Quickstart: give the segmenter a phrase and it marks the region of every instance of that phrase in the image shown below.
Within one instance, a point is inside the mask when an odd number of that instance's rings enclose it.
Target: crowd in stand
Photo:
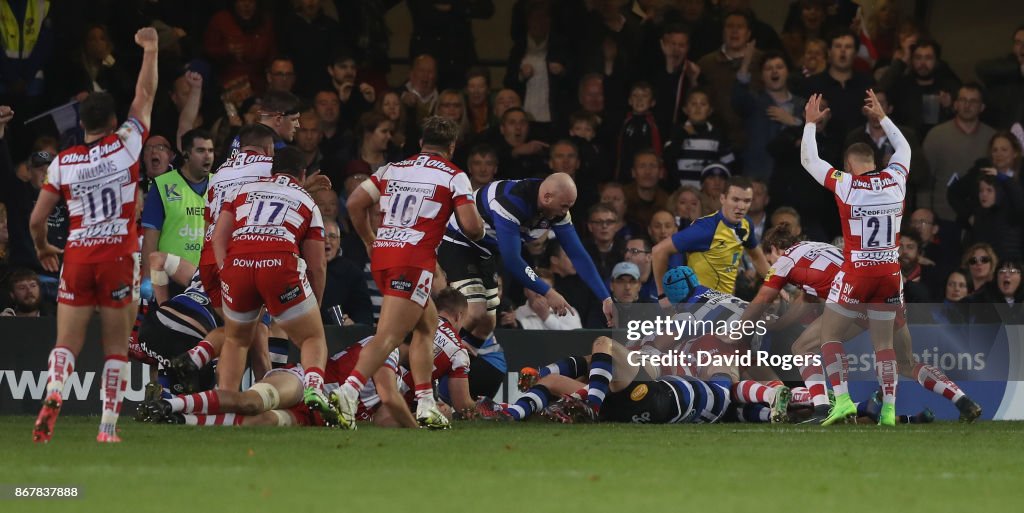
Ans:
[[[0,24],[5,52],[0,58],[0,265],[4,278],[1,315],[35,316],[53,313],[56,277],[42,271],[28,235],[27,219],[52,156],[82,133],[59,112],[26,124],[30,118],[102,90],[111,93],[126,113],[140,56],[130,39],[139,26],[152,25],[160,34],[160,89],[141,163],[149,182],[173,169],[191,168],[197,185],[229,155],[231,142],[243,123],[278,121],[277,133],[306,156],[309,171],[329,176],[334,188],[315,195],[327,223],[328,282],[323,315],[331,322],[372,324],[380,304],[363,244],[348,228],[345,201],[351,190],[380,166],[417,152],[419,121],[434,114],[456,120],[463,129],[453,160],[468,173],[475,188],[494,180],[539,177],[563,171],[575,179],[579,197],[570,215],[616,302],[655,302],[650,248],[698,218],[716,212],[726,179],[738,174],[754,179],[754,199],[749,214],[755,236],[784,221],[811,240],[833,241],[842,231],[831,195],[803,170],[799,157],[804,105],[811,93],[822,93],[832,115],[819,126],[818,146],[825,161],[839,164],[844,148],[858,141],[871,144],[881,167],[893,150],[880,126],[862,114],[864,91],[872,87],[911,144],[913,153],[901,255],[907,302],[1020,302],[1024,209],[1021,175],[1024,113],[1024,25],[1006,38],[1007,54],[976,63],[977,82],[963,82],[942,58],[942,39],[891,1],[879,0],[868,13],[849,0],[795,0],[781,28],[760,21],[746,0],[516,0],[508,33],[476,36],[513,40],[502,83],[478,62],[471,20],[494,16],[492,0],[409,0],[412,23],[407,77],[390,74],[389,30],[383,17],[399,0],[49,2],[2,0],[0,6],[12,12]],[[531,329],[568,329],[603,326],[601,310],[557,243],[540,241],[525,248],[527,260],[574,305],[573,316],[554,317],[542,296],[504,289],[498,326]],[[748,261],[734,292],[749,300],[759,283]],[[59,245],[67,223],[66,209],[49,218],[51,242]],[[213,143],[208,162],[196,163],[197,140]]]

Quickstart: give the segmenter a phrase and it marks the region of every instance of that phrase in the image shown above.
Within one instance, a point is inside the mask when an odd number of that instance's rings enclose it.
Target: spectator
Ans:
[[[1013,43],[1011,52],[1008,56],[998,59],[979,62],[976,67],[977,76],[988,88],[991,103],[995,108],[987,110],[984,115],[987,122],[1001,129],[1007,129],[1015,122],[1024,122],[1024,24],[1015,29],[1013,36]]]
[[[590,256],[601,277],[607,281],[611,273],[613,266],[621,260],[625,245],[624,240],[615,237],[621,226],[621,219],[616,213],[613,207],[603,204],[597,204],[590,207],[588,211],[588,228],[591,236],[584,241],[584,247]]]
[[[812,39],[806,42],[802,56],[797,61],[800,73],[799,78],[796,82],[801,83],[807,78],[817,74],[822,73],[827,69],[828,59],[828,45],[823,39]]]
[[[928,288],[932,297],[942,297],[946,279],[949,273],[960,266],[959,255],[961,254],[960,241],[961,228],[954,223],[938,219],[930,209],[921,208],[913,211],[909,218],[909,227],[920,232],[922,240],[920,247],[920,261],[922,265],[922,280]]]
[[[1011,132],[997,132],[989,142],[988,158],[979,159],[965,175],[962,179],[956,180],[949,184],[947,198],[950,204],[957,213],[957,220],[963,224],[978,204],[978,181],[984,176],[992,176],[997,178],[1000,185],[999,189],[1006,189],[1005,185],[1020,183],[1021,161],[1022,154],[1021,143]],[[1003,190],[1008,193],[1013,191]]]
[[[905,18],[895,0],[879,0],[864,21],[863,28],[864,35],[869,39],[872,51],[868,53],[867,58],[859,64],[864,71],[871,70],[877,61],[891,60],[897,47],[899,30]]]
[[[854,58],[859,48],[859,40],[853,32],[847,29],[834,32],[828,39],[828,65],[826,71],[809,77],[802,84],[803,89],[798,93],[806,98],[811,94],[822,94],[832,114],[827,128],[832,136],[841,139],[853,128],[865,122],[865,118],[861,111],[865,91],[873,86],[874,82],[871,76],[854,70]]]
[[[7,280],[9,291],[9,296],[12,302],[11,307],[4,309],[0,316],[27,317],[47,317],[53,314],[48,304],[43,303],[39,278],[34,271],[27,269],[17,269],[10,274]]]
[[[950,272],[947,277],[944,290],[944,302],[958,302],[965,298],[969,294],[967,274],[961,268]]]
[[[507,69],[505,75],[505,86],[516,91],[523,99],[523,107],[533,121],[545,124],[564,118],[567,112],[561,112],[569,103],[570,51],[567,43],[560,35],[551,33],[551,18],[547,3],[533,3],[528,5],[526,19],[527,33],[526,37],[515,42],[509,55]]]
[[[689,185],[680,187],[670,195],[665,205],[665,209],[675,214],[676,223],[679,230],[685,229],[694,221],[702,216],[700,193],[699,189]]]
[[[8,143],[10,137],[6,130],[7,125],[14,117],[14,112],[8,106],[0,105],[0,201],[6,206],[9,236],[9,245],[6,260],[9,264],[41,270],[28,228],[29,218],[46,176],[47,169],[56,154],[56,141],[51,138],[40,138],[33,146],[34,151],[22,169],[16,169],[11,159]],[[48,218],[49,229],[47,233],[50,244],[63,248],[68,232],[69,220],[66,204],[60,203],[56,211]]]
[[[358,237],[343,237],[341,241],[341,258],[345,258],[355,265],[357,269],[362,269],[362,280],[365,284],[371,299],[373,314],[373,323],[376,324],[379,319],[383,297],[374,280],[370,267],[370,260],[365,246]],[[378,208],[370,211],[370,223],[375,234],[379,228],[383,214]],[[358,187],[358,183],[351,184],[346,181],[347,186]],[[351,189],[346,187],[346,196],[351,193]]]
[[[651,110],[655,103],[651,86],[645,82],[638,82],[632,86],[628,102],[632,110],[626,117],[618,134],[616,149],[617,156],[616,179],[624,182],[626,170],[633,166],[635,155],[644,150],[653,150],[656,157],[660,160],[663,144],[662,135]]]
[[[743,177],[730,178],[721,195],[721,208],[715,215],[703,217],[686,229],[656,244],[653,250],[653,263],[656,283],[662,293],[660,280],[671,264],[669,258],[672,254],[685,253],[687,265],[693,269],[702,285],[722,292],[733,293],[739,269],[739,259],[744,251],[748,253],[759,275],[764,276],[768,273],[769,264],[753,233],[750,220],[746,215],[753,197],[753,187],[750,181]],[[659,292],[659,301],[663,296]]]
[[[1019,260],[1022,253],[1021,222],[1024,217],[1024,193],[1021,189],[1019,179],[998,179],[994,176],[984,175],[977,179],[978,201],[967,220],[968,226],[965,241],[970,242],[982,242],[990,244],[1000,259]]]
[[[326,176],[335,177],[340,175],[343,169],[343,164],[349,157],[354,145],[351,131],[340,124],[340,101],[335,90],[321,90],[314,95],[313,107],[317,117],[321,139],[319,145],[319,152],[322,158],[320,167]]]
[[[638,279],[641,284],[641,287],[639,292],[640,302],[647,303],[653,303],[657,301],[657,288],[655,284],[652,270],[651,251],[651,245],[649,240],[643,237],[638,237],[627,240],[623,260],[637,266],[640,275]]]
[[[711,3],[706,0],[680,0],[679,4],[682,23],[691,28],[690,41],[690,55],[703,56],[715,50],[721,46],[721,28],[714,18]]]
[[[467,162],[467,174],[469,175],[472,188],[475,191],[494,180],[497,173],[497,156],[493,148],[486,144],[480,144],[473,147],[468,155]]]
[[[323,75],[323,69],[331,64],[332,53],[342,45],[343,33],[339,22],[324,14],[322,0],[306,0],[294,3],[294,10],[286,17],[280,46],[281,50],[292,57],[298,94],[308,98],[327,85]]]
[[[272,21],[261,9],[257,0],[234,0],[228,9],[220,11],[211,18],[204,37],[204,48],[218,70],[220,82],[226,89],[240,81],[247,81],[257,93],[262,93],[265,86],[264,71],[268,61],[273,54],[276,42]]]
[[[302,154],[304,158],[305,168],[308,174],[321,171],[321,166],[323,158],[319,148],[323,138],[323,134],[320,128],[319,118],[315,110],[311,108],[301,113],[299,117],[299,126],[296,131],[294,139],[295,146]]]
[[[953,117],[953,97],[960,85],[959,79],[941,59],[941,48],[937,42],[925,39],[919,41],[911,47],[910,55],[902,59],[894,59],[879,82],[879,87],[887,92],[893,109],[892,118],[896,123],[907,125],[915,130],[917,134],[924,136],[936,125]]]
[[[499,172],[502,179],[520,179],[535,176],[543,176],[546,166],[543,160],[543,153],[548,147],[547,143],[530,139],[530,128],[528,119],[525,112],[520,108],[511,108],[505,111],[501,119],[500,132],[501,137],[495,145],[499,160]]]
[[[14,32],[18,47],[4,43],[4,52],[0,52],[0,96],[4,102],[9,101],[18,109],[26,106],[26,114],[39,106],[35,104],[41,99],[48,85],[45,79],[46,65],[54,54],[57,31],[49,12],[38,13],[40,4],[26,1],[18,3],[12,2],[4,2],[5,8],[10,10],[10,18],[4,22],[11,25],[4,28],[3,33]],[[23,39],[16,36],[24,34]]]
[[[577,98],[582,111],[594,115],[598,122],[597,128],[591,140],[600,147],[606,150],[610,149],[619,125],[614,121],[614,115],[606,111],[605,77],[598,73],[591,73],[583,76],[578,84]]]
[[[626,219],[627,205],[624,186],[617,182],[608,182],[601,185],[599,189],[599,202],[612,207],[619,219]],[[635,233],[641,233],[647,230],[645,225],[635,225],[625,222],[615,237],[622,240],[628,240]]]
[[[142,257],[142,269],[149,270],[149,257],[152,252],[157,251],[170,254],[198,266],[206,229],[204,210],[206,205],[209,176],[214,160],[214,150],[212,136],[204,130],[194,130],[186,133],[182,140],[184,147],[184,165],[179,169],[173,169],[156,177],[146,196],[141,222],[143,228]],[[171,296],[184,289],[175,289]],[[146,145],[156,137],[151,137]]]
[[[528,289],[524,289],[527,301],[515,310],[515,317],[522,329],[533,330],[570,330],[581,329],[582,325],[578,312],[570,306],[567,313],[561,316],[555,314],[553,310],[548,304],[546,298]],[[538,277],[550,286],[554,286],[554,275],[549,269],[537,268]]]
[[[708,90],[716,92],[709,98],[722,125],[722,132],[732,143],[742,146],[746,140],[742,130],[742,124],[732,105],[731,96],[736,76],[747,52],[753,60],[760,60],[760,51],[750,48],[755,44],[751,37],[752,14],[748,11],[732,11],[725,15],[723,22],[723,44],[721,48],[700,58],[697,64],[708,85]]]
[[[376,91],[372,86],[364,82],[357,83],[357,69],[354,57],[342,51],[336,55],[327,71],[331,80],[331,84],[339,99],[339,123],[347,128],[354,128],[355,124],[362,114],[372,109],[376,96]],[[432,102],[431,109],[435,106]],[[434,97],[436,101],[436,90]]]
[[[397,159],[397,150],[390,145],[393,127],[391,121],[382,113],[373,111],[363,114],[360,118],[358,125],[359,129],[357,139],[359,151],[355,157],[346,164],[344,175],[361,174],[372,175],[382,166]]]
[[[10,250],[10,240],[8,226],[8,219],[7,208],[4,203],[0,203],[0,276],[6,276],[9,264]]]
[[[408,3],[413,27],[409,43],[409,58],[415,58],[423,54],[427,54],[441,58],[437,68],[444,83],[440,84],[444,88],[457,88],[467,69],[477,62],[475,41],[470,21],[474,19],[489,19],[494,13],[494,0],[466,0],[455,2],[448,0],[428,0]]]
[[[341,229],[336,219],[325,216],[324,223],[327,266],[326,283],[322,302],[321,314],[324,324],[338,324],[345,326],[356,324],[373,325],[373,309],[368,289],[358,266],[351,261],[344,258],[339,258],[341,238]],[[340,311],[341,315],[336,316],[331,313]]]
[[[992,247],[986,243],[974,243],[964,252],[961,263],[961,268],[969,270],[968,290],[973,292],[978,290],[985,284],[989,282],[994,278],[995,270],[999,262],[998,258]]]
[[[457,148],[456,153],[461,153],[466,143],[472,135],[472,129],[469,118],[466,114],[466,102],[461,92],[453,89],[446,89],[439,94],[438,101],[434,114],[441,117],[452,120],[459,126],[460,130],[459,136],[456,142]],[[464,158],[461,154],[460,157]]]
[[[954,106],[955,118],[937,126],[930,131],[923,144],[923,149],[926,159],[929,163],[932,176],[931,183],[922,190],[917,205],[932,208],[939,217],[949,219],[956,219],[956,214],[947,198],[945,187],[954,175],[971,166],[976,160],[984,155],[992,138],[996,133],[994,129],[980,121],[979,116],[986,108],[985,101],[980,85],[968,82],[959,88]]]
[[[278,56],[271,59],[266,71],[267,90],[293,93],[297,78],[294,63],[291,58],[283,56]]]
[[[651,216],[657,210],[661,209],[667,200],[668,195],[658,184],[664,176],[664,172],[660,159],[654,150],[645,149],[637,152],[632,162],[631,171],[633,182],[625,186],[624,191],[626,198],[626,222],[641,226],[648,224]]]
[[[716,163],[712,163],[704,167],[700,175],[700,187],[701,215],[705,216],[718,211],[721,207],[720,198],[725,191],[726,184],[732,176],[727,167],[721,164]]]
[[[900,269],[903,281],[903,295],[906,303],[929,303],[931,297],[927,286],[921,281],[922,269],[920,258],[921,236],[915,229],[901,231],[900,238],[899,259]]]
[[[172,169],[172,162],[176,155],[169,141],[164,137],[160,135],[152,135],[146,141],[143,147],[141,161],[145,176],[150,181],[154,180],[158,177],[168,172]]]
[[[682,125],[675,128],[664,152],[668,177],[674,189],[675,184],[699,186],[702,177],[702,171],[712,163],[731,165],[735,160],[723,131],[708,121],[714,111],[709,94],[704,89],[694,88],[687,93],[684,110],[686,120]]]
[[[803,237],[803,229],[801,223],[801,218],[799,213],[795,208],[787,206],[781,206],[773,211],[770,220],[769,228],[783,224],[786,224],[790,227],[789,230],[795,237]]]
[[[757,47],[763,51],[771,50],[782,51],[783,48],[781,40],[775,29],[767,23],[758,19],[752,8],[752,0],[719,0],[721,12],[726,13],[738,12],[745,13],[749,16],[749,25],[751,33],[751,39],[757,42]],[[721,34],[724,32],[720,30],[715,32]]]
[[[69,61],[55,70],[52,86],[62,98],[74,98],[81,102],[89,93],[105,91],[111,93],[119,107],[127,105],[134,91],[130,89],[131,75],[113,55],[114,47],[106,27],[98,24],[93,24],[86,27],[82,44],[70,57]]]
[[[777,52],[766,52],[759,64],[759,76],[755,88],[749,68],[753,57],[753,45],[748,45],[744,51],[743,58],[732,93],[732,101],[737,113],[741,117],[747,137],[747,143],[741,155],[742,167],[744,175],[768,181],[774,169],[774,162],[767,149],[769,143],[785,128],[803,126],[802,113],[807,99],[793,94],[788,87],[789,72],[784,56]]]
[[[600,125],[599,119],[597,115],[584,111],[579,111],[569,116],[569,139],[576,145],[583,174],[584,176],[598,184],[611,179],[610,166],[606,157],[608,151],[597,144],[595,138]]]
[[[618,262],[611,273],[611,291],[614,302],[618,304],[630,304],[640,302],[640,295],[641,285],[639,268],[634,264],[630,262]]]
[[[663,59],[656,69],[648,71],[647,76],[652,86],[655,101],[652,104],[652,110],[657,121],[661,134],[669,134],[672,128],[678,124],[687,91],[698,85],[699,69],[694,61],[687,59],[690,52],[690,34],[683,25],[673,24],[665,27],[660,40],[660,49]]]
[[[808,41],[823,39],[827,33],[833,29],[827,14],[827,0],[799,0],[792,3],[780,37],[783,47],[791,62],[799,62],[805,53]]]
[[[414,119],[417,126],[429,115],[435,110],[438,99],[437,80],[438,73],[436,59],[430,54],[421,54],[414,58],[401,97],[402,104],[414,110],[415,114]]]
[[[386,91],[378,99],[376,110],[380,111],[391,120],[393,126],[392,137],[392,144],[401,150],[400,152],[403,157],[413,154],[419,150],[420,129],[415,120],[415,116],[411,109],[405,107],[401,102],[401,97],[397,91]]]
[[[552,238],[547,241],[545,252],[548,262],[548,266],[554,277],[554,287],[561,293],[568,303],[576,309],[583,327],[587,329],[599,329],[608,327],[602,312],[602,304],[592,293],[589,287],[578,275],[571,261],[565,253],[557,239]]]
[[[599,193],[597,179],[581,173],[580,166],[579,152],[575,144],[570,139],[561,139],[549,146],[548,172],[553,173],[564,172],[574,179],[577,189],[577,200],[570,209],[571,216],[574,220],[583,219],[586,215],[588,207],[599,202]]]
[[[1024,287],[1021,287],[1021,271],[1022,267],[1020,261],[1005,261],[1000,263],[994,279],[985,284],[967,298],[965,302],[984,305],[979,307],[972,308],[971,312],[975,322],[985,324],[1018,324],[1023,320],[1021,308],[1024,303]]]
[[[625,96],[625,81],[637,56],[640,44],[640,26],[636,21],[623,16],[622,10],[625,0],[597,0],[591,12],[585,20],[587,35],[582,59],[587,70],[599,73],[604,76],[605,93],[609,96],[617,98]]]
[[[650,222],[647,227],[647,233],[650,238],[652,244],[652,248],[664,240],[669,239],[675,234],[680,231],[675,221],[675,217],[670,211],[664,210],[659,210],[652,215]],[[685,264],[684,254],[677,253],[669,256],[669,268]],[[652,259],[653,257],[653,248],[652,250]]]
[[[339,217],[340,202],[337,193],[330,189],[320,189],[311,194],[312,198],[319,209],[324,220],[333,220],[337,221]]]
[[[474,67],[468,71],[464,90],[467,103],[467,115],[470,121],[472,131],[474,135],[482,133],[495,123],[493,112],[490,102],[490,92],[491,82],[489,70],[483,67]]]
[[[494,100],[494,118],[499,121],[507,110],[511,108],[522,108],[523,104],[521,98],[517,92],[511,89],[502,89],[496,93]]]
[[[760,180],[751,180],[753,193],[752,200],[747,215],[750,220],[754,236],[757,240],[761,240],[768,226],[768,218],[766,208],[770,200],[766,183]]]

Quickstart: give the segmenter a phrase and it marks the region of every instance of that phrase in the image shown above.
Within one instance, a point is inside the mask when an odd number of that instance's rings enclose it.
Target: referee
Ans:
[[[743,251],[747,251],[758,273],[764,277],[770,266],[753,233],[751,221],[746,215],[752,202],[753,190],[750,180],[744,177],[731,177],[720,197],[722,208],[717,212],[699,219],[690,226],[657,244],[653,249],[652,262],[660,303],[668,307],[668,301],[665,297],[662,281],[672,254],[684,253],[689,267],[695,271],[701,284],[721,292],[733,294]]]

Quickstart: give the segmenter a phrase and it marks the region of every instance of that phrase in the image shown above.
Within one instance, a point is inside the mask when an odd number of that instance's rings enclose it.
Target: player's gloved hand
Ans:
[[[553,288],[551,288],[544,296],[548,303],[548,304],[554,311],[557,315],[562,316],[566,315],[569,310],[569,305],[562,295]]]

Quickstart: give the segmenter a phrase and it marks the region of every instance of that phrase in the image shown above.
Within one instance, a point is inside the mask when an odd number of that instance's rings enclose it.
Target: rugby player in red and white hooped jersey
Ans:
[[[222,388],[236,387],[241,380],[247,355],[263,306],[300,350],[304,376],[303,381],[305,402],[325,411],[330,409],[323,391],[323,370],[327,357],[327,346],[318,306],[323,294],[326,276],[325,240],[323,222],[319,208],[301,185],[306,177],[304,159],[295,148],[283,148],[275,156],[271,177],[247,183],[227,193],[211,240],[220,272],[226,337],[218,365],[218,385]]]
[[[895,406],[897,375],[897,363],[893,345],[893,326],[897,308],[902,304],[902,280],[898,261],[900,225],[902,221],[911,154],[909,144],[893,122],[887,117],[873,91],[868,90],[863,111],[871,120],[880,123],[895,151],[884,169],[876,170],[873,147],[859,142],[846,149],[844,161],[846,171],[837,170],[819,157],[815,135],[815,124],[829,112],[821,107],[821,94],[812,95],[805,108],[805,125],[801,149],[801,163],[811,176],[833,193],[839,210],[844,238],[844,261],[831,286],[822,320],[822,350],[825,368],[835,364],[841,368],[833,385],[836,401],[831,413],[821,424],[829,425],[856,414],[856,408],[847,391],[847,361],[841,340],[850,324],[858,317],[858,310],[867,315],[876,356],[876,374],[883,392],[883,404],[879,419],[879,425],[895,425]]]
[[[139,175],[138,158],[148,130],[157,83],[158,36],[154,28],[142,28],[135,34],[135,41],[143,50],[143,59],[127,121],[117,128],[114,99],[108,93],[93,93],[79,105],[80,123],[85,133],[84,143],[62,151],[50,165],[46,179],[30,218],[30,230],[40,262],[47,271],[58,272],[60,250],[47,242],[47,217],[62,198],[66,201],[71,219],[58,293],[57,340],[48,362],[47,394],[33,430],[33,439],[38,442],[48,442],[62,403],[63,386],[83,345],[87,324],[98,306],[100,312],[105,360],[102,378],[102,413],[97,442],[119,442],[116,425],[127,383],[127,352],[132,325],[138,306],[134,291],[138,280],[139,268],[133,254],[139,250],[139,239],[136,225]]]
[[[782,287],[793,284],[803,292],[792,302],[788,311],[773,329],[780,329],[791,319],[808,325],[791,345],[793,355],[810,355],[818,353],[821,347],[822,318],[818,317],[808,323],[803,306],[825,300],[830,290],[832,281],[842,268],[843,260],[840,250],[832,245],[820,242],[802,241],[792,233],[788,224],[783,223],[768,231],[762,241],[768,261],[772,266],[758,294],[745,311],[743,320],[756,320],[781,293]],[[969,397],[939,367],[914,361],[911,336],[904,311],[899,309],[894,324],[894,347],[898,362],[899,373],[918,382],[924,388],[951,401],[961,413],[960,421],[971,422],[981,416],[981,407]],[[828,416],[829,402],[826,394],[825,375],[820,365],[808,365],[799,368],[815,407],[812,416],[803,423],[821,423]],[[861,318],[846,334],[846,338],[851,338],[867,327],[865,320]],[[834,363],[828,373],[829,378],[835,378],[840,371]]]
[[[342,427],[355,428],[354,417],[358,392],[387,356],[411,331],[410,365],[414,378],[417,404],[416,418],[419,425],[430,428],[448,428],[449,422],[436,407],[431,383],[432,339],[437,326],[437,310],[429,295],[437,262],[437,250],[452,213],[465,234],[476,241],[484,236],[483,222],[477,210],[468,176],[449,160],[454,151],[459,129],[455,122],[436,116],[427,119],[423,125],[420,153],[402,161],[384,166],[352,192],[347,203],[350,219],[371,257],[371,271],[384,298],[375,339],[362,353],[358,364],[344,384],[330,395],[338,410]],[[384,215],[377,233],[373,233],[369,221],[369,211],[378,202]]]

